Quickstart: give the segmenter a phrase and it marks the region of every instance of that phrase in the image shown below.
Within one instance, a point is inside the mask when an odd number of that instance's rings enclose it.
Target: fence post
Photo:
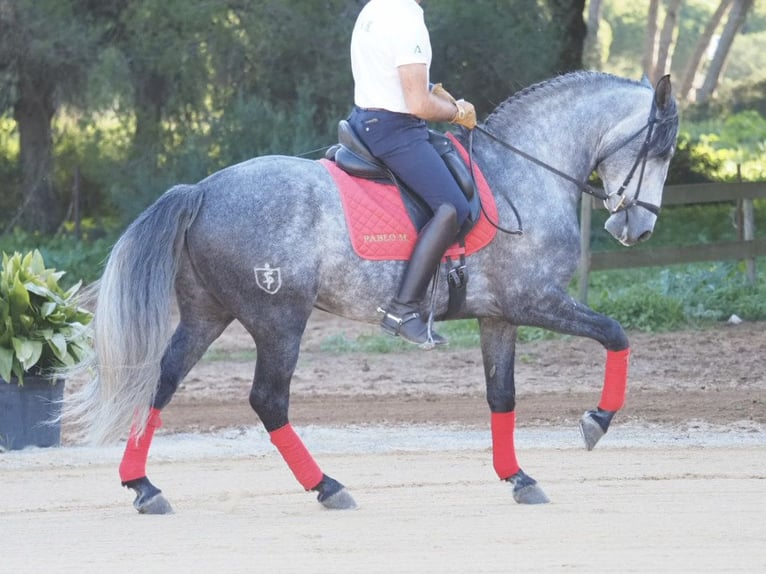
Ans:
[[[591,257],[590,252],[591,231],[592,209],[593,201],[591,197],[586,195],[582,195],[581,203],[580,226],[580,250],[579,273],[579,299],[583,304],[587,304],[589,280],[590,264]]]
[[[738,234],[743,241],[752,241],[755,237],[755,227],[753,199],[745,198],[737,201],[737,222],[739,227]],[[747,280],[751,285],[755,285],[756,279],[756,275],[755,258],[745,259]],[[737,178],[739,183],[742,183],[741,170],[741,165],[737,163]]]
[[[752,199],[743,199],[742,208],[743,206],[743,239],[746,241],[752,241],[755,237],[754,207]],[[755,258],[746,259],[746,271],[748,280],[751,285],[754,285],[756,281],[756,271]]]

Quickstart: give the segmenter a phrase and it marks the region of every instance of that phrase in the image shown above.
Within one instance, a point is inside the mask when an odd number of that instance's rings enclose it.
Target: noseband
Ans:
[[[632,167],[618,190],[610,194],[586,182],[582,182],[499,138],[479,125],[474,128],[516,154],[541,167],[576,185],[579,191],[600,199],[611,214],[615,214],[635,206],[641,207],[655,215],[659,215],[660,207],[656,205],[645,202],[639,200],[650,144],[655,125],[658,121],[656,117],[657,112],[655,99],[652,97],[652,105],[648,119],[644,126],[623,141],[596,163],[596,168],[606,159],[627,145],[646,130],[646,136]],[[638,185],[634,197],[627,202],[624,194],[640,165]],[[614,198],[620,199],[614,208],[609,206],[609,201]],[[472,149],[473,129],[469,133],[469,149]],[[669,121],[666,119],[661,122]]]

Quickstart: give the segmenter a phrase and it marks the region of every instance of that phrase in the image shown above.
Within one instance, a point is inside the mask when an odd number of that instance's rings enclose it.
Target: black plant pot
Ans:
[[[29,446],[46,447],[59,446],[61,439],[61,424],[49,424],[50,420],[56,418],[60,412],[64,388],[64,379],[57,379],[53,384],[49,378],[35,376],[24,376],[24,386],[18,386],[15,377],[9,383],[0,378],[0,450],[18,450]]]

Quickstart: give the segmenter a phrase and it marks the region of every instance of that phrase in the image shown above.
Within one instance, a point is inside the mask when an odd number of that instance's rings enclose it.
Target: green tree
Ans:
[[[535,0],[484,0],[473,2],[458,0],[445,0],[427,5],[426,20],[430,27],[434,54],[432,79],[442,82],[458,96],[464,96],[475,104],[480,116],[485,115],[517,90],[561,72],[582,67],[582,57],[585,29],[581,29],[582,37],[571,42],[568,38],[570,18],[582,22],[582,9],[575,18],[569,2],[542,3]],[[561,51],[576,46],[573,60],[562,64]],[[567,14],[565,23],[553,19],[553,6],[558,10],[557,15]]]
[[[54,156],[51,122],[61,103],[76,96],[81,87],[93,54],[92,34],[87,21],[76,18],[77,0],[0,0],[0,72],[6,80],[2,85],[4,93],[0,98],[0,102],[10,106],[18,129],[20,144],[21,191],[3,188],[2,194],[14,194],[19,198],[18,207],[9,224],[19,223],[28,230],[49,233],[58,227],[62,215],[61,202],[53,183]]]
[[[587,33],[587,28],[584,20],[585,0],[545,0],[552,15],[550,24],[553,37],[558,39],[557,45],[556,70],[561,73],[582,69],[585,42]]]

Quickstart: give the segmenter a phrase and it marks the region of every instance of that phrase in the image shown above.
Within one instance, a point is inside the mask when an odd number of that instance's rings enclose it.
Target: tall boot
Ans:
[[[425,298],[428,285],[446,250],[454,241],[458,231],[457,216],[454,206],[447,204],[442,204],[420,232],[405,272],[397,295],[385,310],[378,309],[385,313],[381,323],[383,330],[393,335],[398,335],[410,342],[428,348],[437,345],[447,344],[447,340],[430,330],[427,319],[421,317],[420,308]]]

